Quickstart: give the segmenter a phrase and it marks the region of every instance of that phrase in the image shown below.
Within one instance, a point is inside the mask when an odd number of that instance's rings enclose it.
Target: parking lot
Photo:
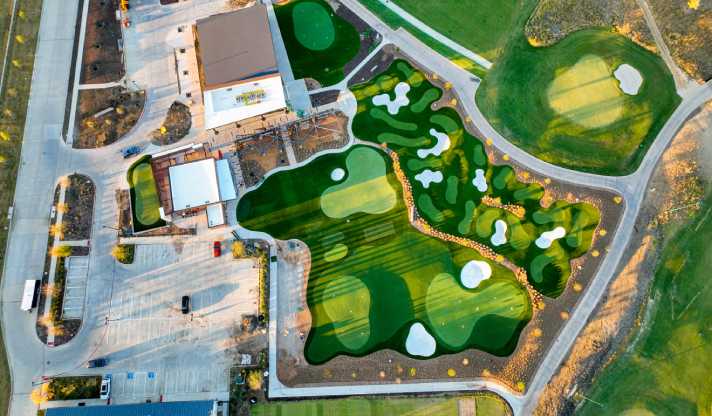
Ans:
[[[234,361],[233,334],[242,314],[257,314],[258,284],[257,272],[252,259],[234,260],[226,246],[220,258],[212,258],[212,243],[208,240],[181,245],[137,245],[134,265],[117,267],[105,334],[96,355],[109,358],[108,372],[112,377],[112,399],[115,403],[151,399],[157,400],[161,395],[211,394],[217,398],[228,391],[228,370]],[[187,314],[181,313],[181,297],[185,295],[191,296],[191,311]]]

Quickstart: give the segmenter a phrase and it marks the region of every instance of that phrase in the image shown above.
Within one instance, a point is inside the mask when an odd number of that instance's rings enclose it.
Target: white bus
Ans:
[[[21,310],[25,311],[29,311],[37,305],[37,300],[38,296],[40,280],[26,280],[23,294],[21,304]]]

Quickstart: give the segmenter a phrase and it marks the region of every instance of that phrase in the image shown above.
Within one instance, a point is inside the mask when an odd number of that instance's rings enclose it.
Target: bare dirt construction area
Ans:
[[[679,66],[692,77],[698,81],[705,81],[712,78],[712,30],[712,3],[704,0],[647,0],[653,12],[657,24],[674,59]]]
[[[625,201],[611,192],[585,188],[539,175],[511,160],[510,156],[495,149],[490,141],[484,139],[467,117],[459,97],[436,76],[429,73],[426,79],[443,91],[442,97],[431,105],[433,109],[449,107],[459,112],[467,132],[483,141],[489,162],[496,165],[511,165],[518,180],[528,183],[539,183],[545,190],[541,203],[545,208],[557,200],[564,200],[570,203],[587,202],[599,209],[601,220],[594,234],[589,253],[570,262],[572,273],[562,294],[555,299],[546,297],[533,300],[536,311],[533,318],[522,332],[515,350],[510,356],[500,357],[473,349],[425,360],[410,358],[392,350],[381,350],[363,357],[338,356],[318,366],[310,365],[306,360],[303,351],[311,323],[311,317],[306,300],[306,285],[311,264],[310,254],[303,244],[290,241],[279,246],[277,341],[278,377],[286,386],[347,385],[351,383],[394,383],[442,379],[471,380],[482,377],[498,381],[518,391],[525,391],[529,381],[541,360],[594,276],[606,254],[622,214]],[[412,60],[394,50],[388,50],[373,58],[364,68],[370,68],[398,59]],[[356,75],[366,79],[379,72],[363,72]]]
[[[655,42],[645,22],[642,9],[637,5],[636,0],[541,0],[525,26],[525,34],[532,46],[549,46],[564,38],[571,33],[585,28],[602,27],[613,27],[615,31],[629,38],[647,49],[656,50]]]
[[[643,315],[649,287],[656,270],[663,238],[698,210],[703,191],[700,179],[712,177],[712,148],[709,144],[712,130],[712,103],[708,103],[704,109],[685,124],[664,154],[650,181],[632,237],[616,275],[599,306],[580,335],[560,370],[546,387],[540,399],[537,415],[571,414],[582,398],[574,392],[588,390],[596,373],[606,364],[615,358],[618,349],[630,344]]]
[[[161,128],[153,132],[153,138],[152,143],[160,145],[166,145],[174,143],[186,136],[189,132],[192,124],[190,107],[175,100],[171,105]]]
[[[122,42],[122,35],[120,23],[116,18],[116,12],[115,1],[103,0],[89,0],[89,7],[86,25],[86,32],[84,45],[80,83],[85,84],[98,84],[119,81],[125,74],[122,50],[120,46]]]
[[[278,167],[288,165],[288,159],[281,136],[276,131],[271,133],[261,134],[250,139],[240,142],[238,146],[238,154],[241,168],[246,187],[250,187],[260,182],[268,172]]]
[[[300,162],[305,160],[319,152],[328,149],[337,149],[346,145],[349,140],[346,129],[347,129],[348,118],[341,113],[327,113],[329,114],[319,115],[296,123],[290,126],[290,135],[296,158]]]
[[[79,90],[77,115],[78,125],[78,134],[73,143],[73,147],[81,149],[102,147],[114,143],[130,131],[137,123],[143,111],[145,100],[145,91],[130,91],[122,87],[111,87],[102,89],[84,90]]]
[[[62,239],[66,241],[75,240],[82,240],[90,238],[91,232],[95,193],[95,188],[93,183],[88,177],[81,175],[72,175],[70,178],[70,184],[65,193],[65,205],[61,208],[65,211],[63,215],[63,235]]]

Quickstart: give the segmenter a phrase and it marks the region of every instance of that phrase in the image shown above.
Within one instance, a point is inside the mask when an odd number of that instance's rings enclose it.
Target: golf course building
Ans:
[[[197,21],[193,31],[200,82],[204,105],[205,128],[213,128],[286,108],[285,95],[281,77],[277,66],[267,14],[266,6],[257,5],[236,11],[212,16]]]

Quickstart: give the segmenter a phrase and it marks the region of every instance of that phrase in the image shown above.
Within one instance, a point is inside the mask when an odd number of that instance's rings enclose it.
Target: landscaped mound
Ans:
[[[533,287],[546,296],[557,297],[565,287],[571,272],[570,261],[585,254],[591,246],[593,234],[601,218],[598,210],[590,204],[556,201],[545,209],[540,202],[545,192],[540,184],[520,182],[511,166],[495,166],[490,163],[483,144],[465,130],[459,115],[454,109],[446,107],[433,111],[431,105],[442,96],[442,91],[426,80],[423,74],[404,61],[398,59],[385,72],[369,82],[351,88],[358,101],[358,112],[353,121],[353,132],[358,138],[387,146],[398,154],[403,171],[411,185],[413,198],[418,214],[435,229],[457,237],[464,237],[487,246],[525,269]],[[395,95],[394,88],[404,81],[409,84],[408,100],[410,104],[399,108],[397,114],[389,114],[386,104],[373,98],[383,94]],[[424,174],[432,180],[425,181]]]
[[[624,37],[604,30],[591,29],[573,33],[553,46],[536,48],[530,45],[524,36],[512,39],[504,54],[490,71],[477,92],[477,103],[487,118],[500,133],[519,147],[548,162],[569,168],[605,174],[618,175],[630,173],[636,169],[650,145],[679,102],[671,75],[660,58]]]
[[[127,173],[127,179],[130,187],[132,215],[133,219],[133,228],[135,232],[147,230],[165,225],[165,222],[161,219],[159,211],[160,203],[157,189],[150,162],[150,156],[145,156],[134,163],[129,169]]]
[[[249,229],[265,232],[280,240],[299,239],[308,245],[311,255],[307,299],[312,316],[312,327],[306,344],[305,357],[312,364],[322,363],[340,354],[362,356],[386,347],[420,359],[476,348],[498,355],[509,355],[516,346],[520,332],[531,317],[531,304],[527,291],[508,269],[479,255],[475,250],[427,236],[416,230],[409,222],[401,186],[396,177],[389,158],[379,149],[360,145],[342,153],[325,155],[298,169],[279,172],[267,178],[259,188],[244,195],[239,202],[236,216],[241,225]],[[467,288],[462,282],[463,277],[472,288]],[[343,175],[332,175],[341,168]]]
[[[360,47],[360,39],[358,31],[348,22],[336,14],[325,0],[293,0],[284,5],[275,7],[275,12],[295,79],[311,78],[317,81],[323,86],[332,85],[342,80],[345,76],[343,67],[356,56]]]

